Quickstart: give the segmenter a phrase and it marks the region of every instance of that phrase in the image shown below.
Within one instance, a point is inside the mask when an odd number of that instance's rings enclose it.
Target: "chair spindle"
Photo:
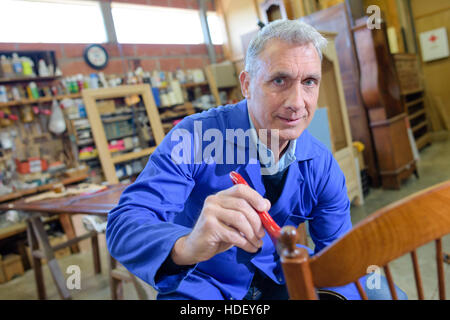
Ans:
[[[420,270],[418,262],[417,254],[415,250],[413,250],[412,252],[411,250],[411,255],[414,271],[414,273],[416,285],[419,300],[424,300],[424,296],[423,289],[422,281],[421,277]]]

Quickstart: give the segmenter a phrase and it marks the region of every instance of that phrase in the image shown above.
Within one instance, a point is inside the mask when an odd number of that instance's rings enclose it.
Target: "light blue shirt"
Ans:
[[[258,151],[258,157],[260,161],[261,165],[261,175],[273,175],[279,172],[283,171],[291,164],[296,160],[295,152],[296,148],[296,139],[289,142],[287,149],[285,152],[276,164],[275,163],[275,159],[272,150],[265,145],[259,138],[256,133],[256,129],[248,111],[248,117],[250,125],[251,131],[250,137],[252,142],[256,147]],[[267,155],[268,159],[264,159],[264,155]],[[269,166],[266,164],[275,164],[275,165]]]

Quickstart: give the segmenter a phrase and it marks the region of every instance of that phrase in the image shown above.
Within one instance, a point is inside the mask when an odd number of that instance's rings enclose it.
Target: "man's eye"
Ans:
[[[316,85],[317,81],[314,79],[308,79],[304,81],[304,84],[308,86],[312,86]]]
[[[274,84],[279,86],[284,84],[285,82],[283,78],[277,78],[273,80],[273,82]]]

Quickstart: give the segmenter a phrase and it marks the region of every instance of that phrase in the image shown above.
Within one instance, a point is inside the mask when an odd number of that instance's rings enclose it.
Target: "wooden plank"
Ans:
[[[412,128],[412,131],[415,132],[419,130],[428,124],[425,122],[423,122],[419,124]]]
[[[0,103],[0,108],[15,106],[27,105],[31,104],[49,102],[55,100],[62,100],[68,98],[73,99],[82,97],[80,93],[75,93],[77,94],[72,94],[62,95],[47,97],[42,97],[35,99],[23,99],[18,101],[14,101],[4,102]]]
[[[411,107],[409,106],[415,105],[419,103],[424,101],[424,98],[422,97],[419,98],[409,102],[405,103],[406,107]]]
[[[408,116],[408,117],[410,121],[420,116],[421,115],[425,114],[425,109],[421,109],[423,110],[420,110]]]
[[[149,155],[155,151],[156,147],[150,147],[137,152],[128,153],[112,157],[112,162],[115,164],[132,160],[140,158]]]

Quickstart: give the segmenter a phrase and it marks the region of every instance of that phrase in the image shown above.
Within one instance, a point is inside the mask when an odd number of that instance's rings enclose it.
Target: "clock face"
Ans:
[[[106,51],[102,46],[98,45],[92,45],[88,47],[87,47],[84,54],[84,57],[89,66],[96,69],[102,69],[107,65],[108,61],[108,55]]]

